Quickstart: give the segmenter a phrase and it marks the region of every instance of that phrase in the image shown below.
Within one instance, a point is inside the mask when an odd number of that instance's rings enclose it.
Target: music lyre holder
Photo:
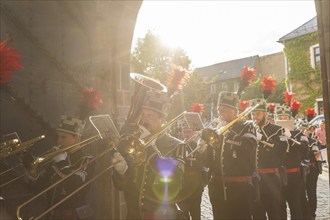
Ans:
[[[120,136],[120,135],[113,121],[109,115],[96,115],[94,116],[90,116],[89,119],[91,123],[97,131],[102,140],[103,139],[107,137],[108,137],[112,139],[115,138],[115,140],[119,140]]]

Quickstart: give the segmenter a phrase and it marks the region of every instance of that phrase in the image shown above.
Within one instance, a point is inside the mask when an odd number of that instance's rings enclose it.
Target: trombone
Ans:
[[[15,138],[13,139],[11,139],[7,141],[1,142],[0,147],[1,145],[1,150],[0,152],[2,152],[3,148],[4,148],[8,147],[13,146],[19,143],[19,139]]]
[[[111,147],[100,154],[96,157],[92,159],[84,164],[81,164],[78,168],[74,170],[69,174],[62,178],[60,180],[53,184],[48,187],[17,207],[16,212],[17,219],[22,220],[21,215],[20,217],[20,212],[22,208],[34,200],[38,198],[46,192],[55,187],[73,175],[83,167],[85,167],[94,162],[106,154],[110,152],[115,148]],[[100,176],[102,175],[112,168],[116,163],[111,165],[104,170],[102,171],[91,179],[86,182],[67,196],[48,209],[40,215],[35,218],[31,217],[30,219],[32,218],[37,220],[41,218],[48,213],[54,209],[59,205],[71,197],[75,194],[80,190]]]
[[[31,174],[37,174],[40,166],[41,165],[49,161],[54,157],[60,154],[61,153],[66,152],[73,153],[91,143],[100,139],[100,135],[95,135],[85,140],[67,147],[54,151],[49,152],[49,151],[42,155],[42,157],[38,157],[37,159],[33,159],[31,163],[29,166],[28,172]],[[21,175],[16,177],[0,185],[0,188],[5,186],[25,176],[25,173]],[[22,163],[21,163],[16,166],[12,168],[1,173],[1,174],[6,173],[22,165]]]
[[[42,135],[35,138],[34,138],[20,144],[18,139],[14,139],[7,141],[2,144],[4,146],[3,149],[0,150],[0,160],[1,160],[7,157],[12,156],[20,152],[29,148],[35,144],[37,142],[45,138],[45,135]]]
[[[180,114],[168,122],[166,125],[162,126],[161,130],[157,132],[154,134],[148,136],[143,140],[141,140],[137,138],[133,135],[125,134],[120,137],[118,147],[119,152],[123,155],[123,157],[132,163],[133,165],[138,166],[142,165],[146,160],[147,158],[146,150],[154,140],[160,136],[162,134],[179,119],[185,115],[187,111],[185,111]]]
[[[222,141],[220,137],[223,133],[224,133],[238,121],[242,120],[248,116],[253,110],[259,106],[259,104],[256,104],[255,106],[247,108],[247,109],[238,115],[236,119],[233,120],[224,126],[217,130],[214,130],[210,128],[206,128],[198,132],[193,136],[186,141],[187,142],[191,141],[193,139],[197,137],[195,136],[199,136],[208,144],[206,145],[210,146],[215,149],[219,149],[221,146]],[[196,147],[192,152],[187,155],[187,157],[196,152],[201,147]]]
[[[1,160],[19,153],[20,152],[29,148],[35,144],[37,142],[45,138],[45,135],[42,135],[35,138],[34,138],[20,144],[18,139],[14,139],[7,141],[2,144],[4,147],[0,152],[0,158]],[[22,174],[22,175],[16,177],[0,185],[0,189],[1,188],[23,177],[26,174]],[[0,177],[5,174],[13,170],[14,170],[22,165],[22,163],[19,163],[19,164],[0,173]]]
[[[40,166],[41,165],[44,163],[49,161],[56,156],[64,152],[73,153],[90,144],[100,139],[101,138],[98,134],[80,142],[67,147],[61,148],[55,151],[47,153],[41,157],[36,158],[38,159],[33,160],[29,166],[30,169],[27,171],[30,173],[36,174],[37,173]]]
[[[134,165],[140,165],[146,161],[147,157],[146,150],[149,145],[157,138],[162,134],[176,121],[183,116],[187,112],[184,112],[179,115],[172,119],[172,120],[162,127],[160,131],[154,134],[147,137],[145,141],[137,139],[135,136],[126,134],[122,135],[119,140],[118,148],[112,147],[106,150],[94,158],[73,171],[55,183],[51,185],[44,190],[25,202],[18,206],[16,212],[17,219],[21,220],[22,219],[20,215],[21,209],[28,204],[48,191],[53,188],[67,179],[83,167],[87,166],[100,158],[114,149],[116,150],[118,149],[120,153],[123,153],[123,156]],[[38,216],[33,219],[37,219],[36,220],[41,218],[78,192],[80,190],[108,171],[113,168],[116,163],[109,166],[94,176],[94,177],[83,184],[64,198],[49,208]],[[97,139],[100,137],[97,135],[89,139],[93,140],[93,138]],[[124,148],[123,144],[129,144],[129,146]],[[38,164],[39,159],[32,164]],[[45,159],[51,157],[49,154]],[[69,148],[71,149],[74,148],[73,146]]]

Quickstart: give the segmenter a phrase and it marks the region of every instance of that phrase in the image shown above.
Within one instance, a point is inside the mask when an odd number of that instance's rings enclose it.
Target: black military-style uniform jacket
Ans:
[[[270,168],[274,168],[279,169],[283,165],[285,154],[288,148],[288,141],[284,134],[284,129],[280,126],[267,122],[266,124],[258,129],[262,136],[261,140],[258,142],[257,165],[258,170],[262,173],[263,171],[260,169]],[[267,172],[267,170],[264,171]]]
[[[156,140],[155,144],[156,148],[151,146],[147,148],[147,161],[143,164],[139,166],[133,166],[128,160],[128,168],[125,174],[121,175],[115,171],[113,174],[113,180],[116,187],[125,193],[125,198],[127,206],[127,219],[175,219],[177,214],[177,209],[175,203],[180,200],[178,197],[182,188],[182,182],[184,170],[184,162],[177,158],[182,155],[176,155],[178,151],[177,148],[182,142],[168,134],[164,134]],[[165,196],[165,188],[169,189],[168,192]],[[159,156],[168,157],[165,159]],[[167,167],[166,171],[163,167]]]
[[[258,177],[260,177],[260,200],[256,200],[254,204],[253,217],[257,219],[266,219],[266,213],[269,219],[280,219],[281,207],[281,191],[282,183],[286,182],[286,176],[285,169],[283,165],[285,154],[288,148],[288,142],[287,138],[284,134],[284,129],[280,126],[271,123],[267,121],[266,124],[257,128],[257,132],[258,132],[262,135],[260,140],[258,140],[257,161],[257,169]]]
[[[229,134],[224,138],[223,143],[223,166],[224,176],[226,177],[247,176],[251,176],[255,170],[256,166],[256,151],[257,145],[256,132],[254,127],[252,123],[240,121],[234,124],[229,130]]]
[[[284,164],[287,169],[299,168],[301,164],[301,163],[304,159],[308,158],[308,141],[306,136],[299,130],[293,130],[289,132],[291,133],[291,139],[287,140],[289,141],[289,149],[285,156],[285,160]],[[300,144],[294,142],[293,140],[300,142]]]
[[[321,154],[321,152],[319,152],[318,142],[314,139],[309,136],[308,137],[308,143],[309,147],[308,154],[308,164],[311,168],[315,169],[320,173],[322,173],[322,161],[317,159],[315,154],[317,153]]]
[[[217,149],[212,149],[210,146],[207,150],[207,163],[213,176],[235,177],[238,176],[248,176],[252,175],[255,170],[256,166],[256,152],[257,144],[256,133],[255,129],[251,123],[246,122],[238,121],[227,131],[229,135],[225,137],[221,136],[220,139],[222,139],[222,144],[221,148]],[[220,161],[222,161],[223,169],[223,174],[222,170]]]
[[[206,171],[204,166],[206,158],[206,155],[202,154],[197,153],[199,152],[190,153],[193,151],[197,148],[197,144],[196,142],[193,142],[186,144],[184,148],[182,148],[186,151],[183,153],[184,157],[185,165],[185,175],[186,179],[185,180],[187,187],[183,188],[191,192],[196,190],[196,188],[197,188],[202,191],[206,183],[206,181],[205,176],[207,171]],[[186,156],[189,155],[188,157]]]
[[[79,187],[85,182],[94,176],[94,163],[80,169],[79,168],[82,161],[86,162],[91,161],[93,157],[81,151],[76,152],[68,155],[66,159],[58,162],[52,161],[41,171],[39,176],[37,179],[29,181],[29,185],[34,192],[38,193],[71,173],[78,169],[74,174],[50,190],[46,194],[46,199],[49,204],[47,208],[57,203]],[[50,216],[55,219],[70,219],[89,218],[93,216],[83,216],[92,214],[91,208],[86,200],[86,197],[89,191],[89,187],[87,186],[81,190],[50,212]]]
[[[207,148],[207,154],[211,175],[211,179],[209,185],[209,195],[212,206],[213,216],[216,219],[250,219],[251,215],[251,202],[254,196],[253,175],[256,168],[256,157],[257,141],[255,129],[251,122],[238,121],[226,131],[224,136],[220,136],[221,147],[218,149]],[[240,212],[236,211],[239,206]]]

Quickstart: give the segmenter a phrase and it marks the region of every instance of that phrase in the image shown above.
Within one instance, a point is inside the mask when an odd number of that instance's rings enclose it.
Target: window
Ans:
[[[227,91],[228,89],[228,84],[227,83],[229,82],[222,82],[221,87],[221,88],[223,91]]]
[[[320,51],[319,44],[317,44],[310,47],[310,55],[311,67],[315,69],[320,63]]]
[[[234,91],[238,91],[239,86],[240,82],[236,81],[235,83],[234,81]]]

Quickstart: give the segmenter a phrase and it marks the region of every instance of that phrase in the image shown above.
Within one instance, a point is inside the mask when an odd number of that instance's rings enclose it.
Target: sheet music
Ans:
[[[276,124],[286,129],[290,130],[294,130],[294,126],[295,122],[294,120],[276,120],[275,123]]]
[[[121,138],[120,137],[120,135],[113,121],[109,115],[97,115],[93,116],[90,116],[89,119],[91,123],[97,131],[101,138],[102,139],[105,137],[110,136],[108,135],[113,136],[117,139]]]
[[[195,131],[199,131],[205,128],[204,127],[204,126],[199,113],[193,112],[187,112],[185,115],[185,119],[189,127],[190,128],[194,130]]]

